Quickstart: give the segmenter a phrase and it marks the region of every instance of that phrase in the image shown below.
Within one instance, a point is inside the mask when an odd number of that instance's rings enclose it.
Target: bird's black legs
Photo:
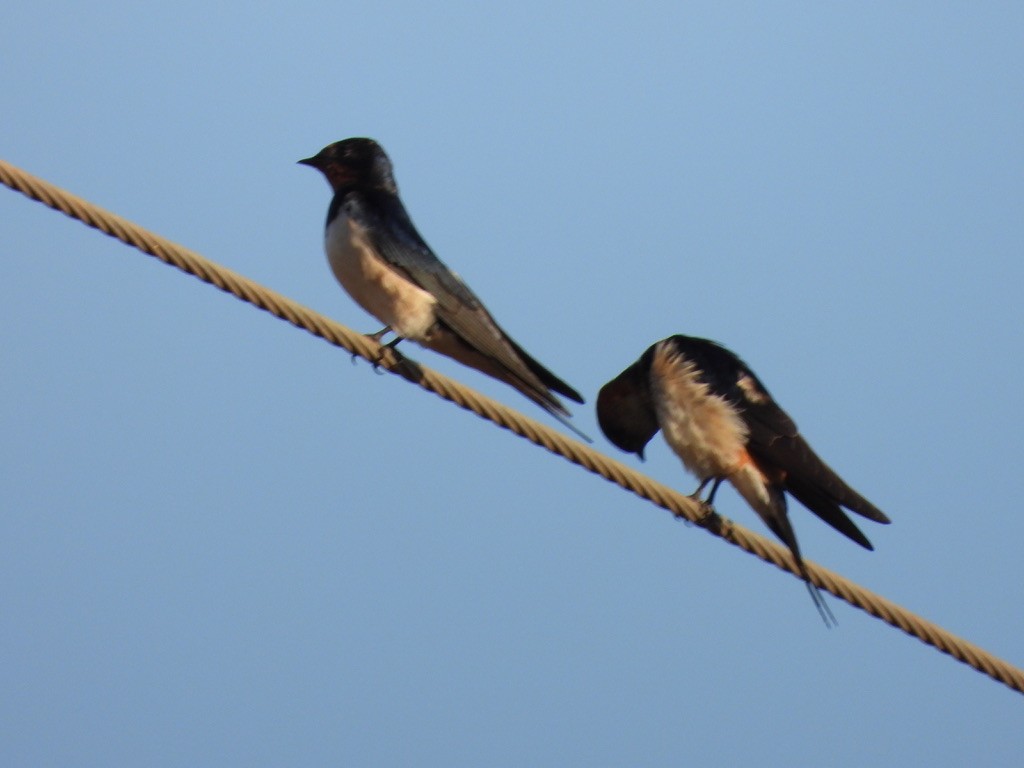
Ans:
[[[382,338],[392,331],[391,326],[386,326],[374,334],[367,334],[368,337],[380,345]],[[402,339],[399,336],[398,339],[392,342],[388,346],[395,344]]]
[[[689,497],[709,507],[713,507],[713,500],[716,493],[724,478],[713,478],[709,477],[704,479],[696,490]],[[713,485],[707,499],[701,499],[701,494],[706,486],[713,481]]]
[[[705,503],[709,506],[713,508],[713,501],[718,489],[723,482],[724,478],[719,477],[714,479],[714,481],[711,490]]]
[[[382,340],[387,334],[392,332],[392,327],[389,325],[376,332],[371,334],[366,334],[366,337],[380,345]],[[399,354],[396,349],[397,344],[403,340],[403,336],[396,336],[396,338],[386,344],[381,345],[385,348],[395,351],[395,354]],[[383,358],[383,353],[372,364],[375,370],[379,367],[379,363]],[[352,357],[353,364],[358,356],[353,352]]]

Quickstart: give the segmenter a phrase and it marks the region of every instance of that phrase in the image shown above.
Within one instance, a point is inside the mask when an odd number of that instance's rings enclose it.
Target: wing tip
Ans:
[[[585,399],[574,389],[563,383],[563,388],[553,388],[557,392],[567,398],[581,405],[586,403]]]

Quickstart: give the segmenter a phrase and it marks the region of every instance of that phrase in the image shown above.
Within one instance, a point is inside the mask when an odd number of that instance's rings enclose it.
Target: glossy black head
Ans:
[[[610,442],[623,451],[636,454],[644,460],[644,449],[659,429],[656,412],[651,396],[649,376],[650,363],[646,353],[643,357],[601,388],[596,403],[597,418],[602,431]]]
[[[303,159],[297,162],[316,168],[322,172],[335,191],[345,188],[377,189],[397,193],[397,188],[394,180],[391,162],[385,152],[376,141],[366,138],[351,138],[328,145],[313,157]]]

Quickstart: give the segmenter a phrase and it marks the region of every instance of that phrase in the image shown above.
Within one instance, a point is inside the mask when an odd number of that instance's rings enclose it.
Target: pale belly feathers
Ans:
[[[424,339],[435,322],[435,298],[375,255],[365,230],[342,213],[331,222],[325,233],[325,250],[333,273],[346,292],[367,312],[392,329],[399,336],[414,340]]]
[[[666,441],[688,469],[702,480],[715,477],[730,477],[750,461],[746,449],[747,429],[741,418],[727,401],[711,392],[699,379],[694,365],[677,354],[666,344],[656,349],[652,365],[651,384],[659,423]]]

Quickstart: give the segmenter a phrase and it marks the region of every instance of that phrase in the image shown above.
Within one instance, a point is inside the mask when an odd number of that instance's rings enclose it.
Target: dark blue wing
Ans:
[[[360,209],[352,213],[370,224],[369,230],[376,250],[390,265],[404,274],[415,284],[436,298],[438,319],[471,347],[497,362],[545,401],[564,413],[564,409],[547,390],[552,389],[578,402],[583,402],[580,395],[530,356],[510,337],[504,332],[470,288],[434,254],[415,228],[399,198],[391,194],[381,193],[361,199],[352,195],[345,203]]]

